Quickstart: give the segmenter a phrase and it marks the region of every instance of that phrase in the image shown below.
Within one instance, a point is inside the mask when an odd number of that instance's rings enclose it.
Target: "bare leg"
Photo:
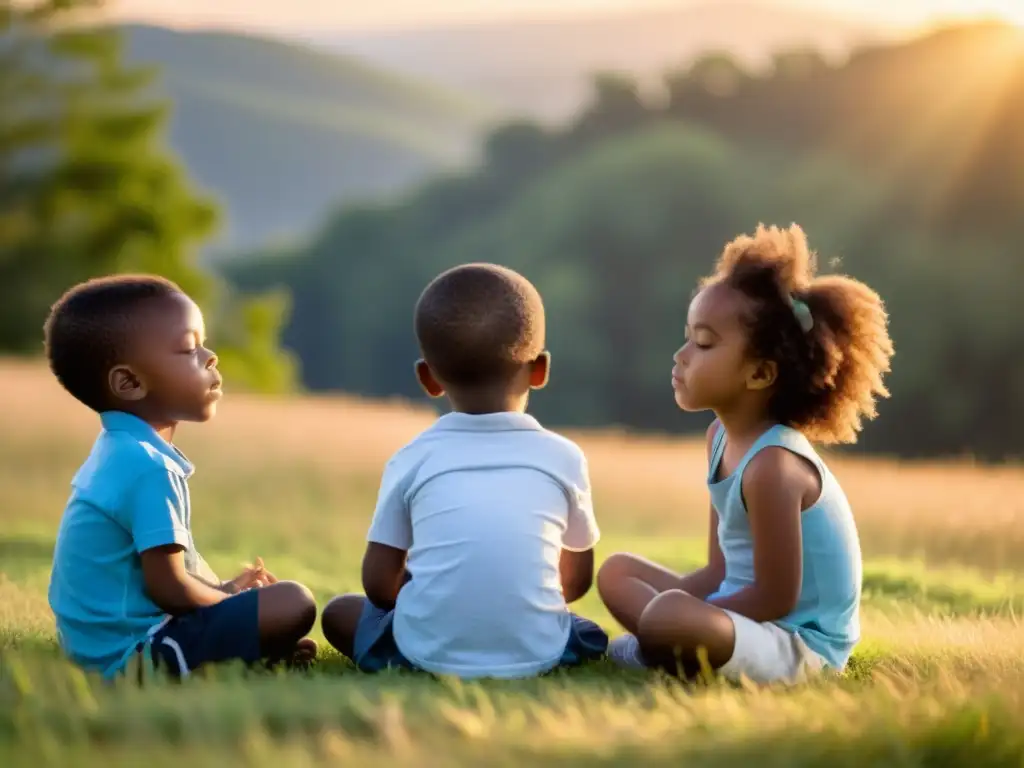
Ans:
[[[354,640],[360,617],[366,600],[365,596],[354,594],[346,594],[332,599],[323,610],[321,618],[321,626],[325,637],[330,644],[343,655],[354,660]]]
[[[315,600],[310,590],[303,585],[292,581],[280,581],[258,589],[258,619],[261,655],[271,661],[316,656],[316,642],[306,637],[315,623],[317,608]]]
[[[637,636],[644,659],[649,665],[663,668],[674,674],[681,670],[686,677],[694,677],[700,672],[700,665],[697,651],[701,646],[706,650],[708,662],[713,669],[718,669],[731,659],[735,644],[735,628],[733,622],[725,612],[681,590],[671,590],[662,593],[652,600],[640,617]]]
[[[597,576],[598,591],[603,602],[615,619],[629,632],[635,634],[638,629],[641,615],[651,602],[662,592],[678,588],[681,581],[681,576],[647,559],[629,553],[617,553],[609,557],[602,565]]]

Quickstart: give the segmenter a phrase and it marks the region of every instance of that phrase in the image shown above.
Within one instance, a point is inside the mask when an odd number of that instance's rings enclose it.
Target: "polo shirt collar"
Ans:
[[[513,412],[500,412],[484,414],[470,414],[458,412],[450,412],[440,417],[433,428],[442,431],[481,432],[512,431],[542,431],[543,427],[535,418],[525,413]]]
[[[181,476],[187,479],[194,473],[194,467],[184,454],[176,447],[162,438],[152,426],[143,420],[129,413],[118,411],[107,411],[100,414],[101,423],[104,430],[108,432],[125,432],[141,443],[147,443],[153,446],[162,454],[171,460],[172,467]]]

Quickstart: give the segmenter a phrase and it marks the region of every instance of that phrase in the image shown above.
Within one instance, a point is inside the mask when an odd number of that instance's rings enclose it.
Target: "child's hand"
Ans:
[[[260,569],[261,577],[263,582],[260,586],[277,583],[278,581],[277,577],[266,568],[261,557],[256,557],[256,567]]]
[[[261,561],[258,560],[256,565],[247,565],[239,575],[223,584],[223,590],[231,594],[236,594],[246,590],[263,586],[267,583],[265,573]]]

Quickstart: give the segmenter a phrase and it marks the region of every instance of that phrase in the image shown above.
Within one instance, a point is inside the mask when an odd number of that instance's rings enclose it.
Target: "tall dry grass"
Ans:
[[[399,403],[373,403],[339,396],[266,399],[229,393],[216,420],[207,425],[183,425],[177,441],[197,464],[196,487],[222,504],[229,501],[216,490],[222,486],[237,494],[239,485],[262,489],[265,501],[291,487],[279,504],[320,503],[335,511],[352,502],[370,510],[380,471],[391,453],[434,420],[432,410]],[[964,461],[916,463],[825,454],[852,502],[866,555],[912,557],[934,563],[957,563],[989,570],[1024,570],[1024,466],[982,467]],[[707,521],[706,465],[702,441],[653,438],[597,431],[565,433],[583,445],[590,463],[601,527],[624,536],[705,536]],[[97,432],[97,419],[63,392],[40,364],[3,362],[0,373],[0,520],[13,519],[13,507],[38,509],[38,521],[52,522],[60,513],[69,478]],[[248,514],[262,516],[261,505],[254,504]],[[230,477],[244,482],[219,483],[217,477]],[[352,531],[367,521],[358,515]]]
[[[0,765],[148,766],[303,765],[528,765],[681,764],[719,768],[735,765],[1020,765],[1024,749],[1024,626],[1017,619],[1024,595],[1024,474],[1020,467],[984,468],[962,463],[905,463],[861,458],[829,457],[855,508],[868,559],[893,555],[897,560],[868,562],[863,637],[849,678],[790,691],[740,691],[724,687],[694,693],[600,665],[570,676],[502,684],[441,682],[414,676],[360,676],[330,656],[310,675],[235,678],[229,671],[184,686],[110,687],[88,682],[59,659],[46,593],[52,543],[72,476],[96,435],[97,419],[63,393],[38,363],[0,363]],[[320,598],[359,587],[359,559],[383,464],[394,450],[434,420],[428,409],[336,397],[265,399],[229,394],[217,419],[207,426],[184,425],[177,441],[199,467],[192,486],[196,541],[222,574],[255,554],[265,555],[275,573],[307,583]],[[570,433],[589,454],[605,549],[629,546],[680,567],[700,557],[707,516],[703,443],[597,432]],[[956,566],[931,572],[899,560],[919,556],[928,561],[1008,571],[989,581]],[[613,627],[593,591],[577,609]]]

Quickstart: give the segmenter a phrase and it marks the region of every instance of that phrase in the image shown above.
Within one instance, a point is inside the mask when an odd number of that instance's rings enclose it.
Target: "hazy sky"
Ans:
[[[522,17],[563,16],[594,11],[642,6],[678,6],[692,4],[695,0],[371,0],[365,3],[358,0],[110,0],[110,10],[118,17],[152,21],[177,26],[224,26],[270,30],[383,26],[414,26],[422,24]],[[779,3],[808,6],[897,26],[928,24],[945,18],[994,13],[1024,25],[1024,0],[773,0]]]

